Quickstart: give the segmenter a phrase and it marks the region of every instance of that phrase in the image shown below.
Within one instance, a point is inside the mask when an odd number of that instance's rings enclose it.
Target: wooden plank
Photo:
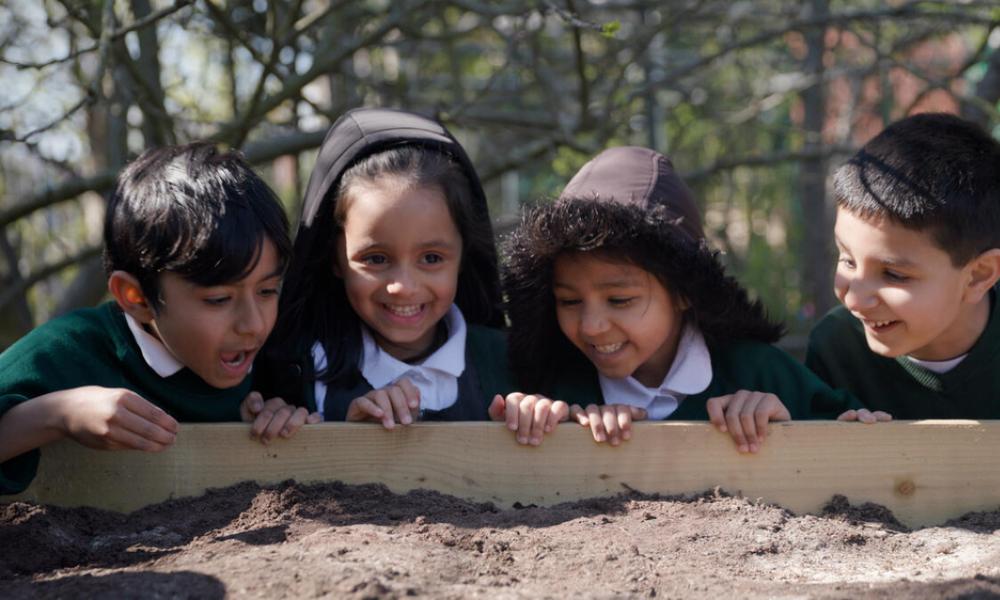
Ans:
[[[817,513],[835,492],[846,495],[853,504],[869,501],[885,505],[910,527],[936,524],[969,511],[997,509],[1000,504],[1000,471],[994,462],[1000,454],[1000,421],[914,421],[872,425],[825,422],[773,424],[766,444],[758,455],[738,455],[729,437],[702,423],[639,423],[632,440],[617,448],[594,443],[585,428],[565,423],[538,448],[518,446],[502,425],[491,423],[422,423],[388,433],[376,425],[335,423],[305,427],[293,440],[279,440],[266,447],[248,439],[246,424],[184,424],[174,448],[160,454],[91,451],[66,440],[45,448],[38,478],[20,499],[69,506],[86,505],[127,512],[168,498],[196,495],[207,489],[252,479],[264,484],[290,479],[306,482],[338,480],[353,484],[379,482],[398,492],[422,487],[478,501],[548,505],[570,500],[618,493],[627,488],[666,494],[694,493],[716,488],[775,503],[798,513]]]

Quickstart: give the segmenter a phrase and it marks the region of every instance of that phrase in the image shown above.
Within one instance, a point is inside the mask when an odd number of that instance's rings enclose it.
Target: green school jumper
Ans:
[[[424,411],[422,419],[436,421],[475,421],[490,420],[487,410],[495,394],[507,395],[515,390],[507,367],[506,336],[502,331],[480,325],[467,324],[466,351],[466,368],[458,379],[458,398],[452,406],[440,411]],[[352,400],[372,390],[371,386],[358,372],[358,385],[351,389],[328,389],[324,405],[324,416],[326,421],[343,421],[346,417],[347,408]],[[302,403],[311,411],[316,411],[315,386],[312,376],[313,372],[312,356],[301,361],[306,375],[302,379]]]
[[[835,308],[817,324],[810,335],[806,364],[830,385],[848,390],[858,397],[869,409],[889,412],[895,419],[1000,419],[1000,320],[996,311],[997,294],[991,291],[991,312],[986,328],[963,361],[946,373],[938,374],[917,365],[905,357],[889,358],[873,353],[867,345],[862,324],[843,307]]]
[[[847,392],[832,389],[792,357],[777,347],[762,342],[741,340],[722,343],[708,343],[712,367],[712,379],[705,391],[687,396],[666,420],[708,420],[706,405],[708,399],[745,390],[771,393],[777,396],[788,409],[793,419],[810,419],[835,418],[844,411],[862,406]],[[596,369],[588,365],[587,370],[579,369],[575,377],[564,377],[553,386],[553,398],[580,405],[613,403],[613,399],[603,399]]]
[[[250,377],[234,388],[218,389],[207,384],[193,372],[186,368],[169,377],[162,378],[145,362],[121,311],[116,304],[109,302],[98,307],[79,310],[40,326],[0,354],[0,417],[17,404],[50,392],[89,385],[129,389],[162,408],[179,421],[240,421],[239,406],[250,390]],[[0,495],[22,492],[35,476],[40,452],[34,449],[0,464]]]

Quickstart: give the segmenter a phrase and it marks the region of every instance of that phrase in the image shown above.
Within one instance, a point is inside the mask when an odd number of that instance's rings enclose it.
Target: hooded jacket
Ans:
[[[397,146],[416,145],[444,153],[457,162],[468,178],[474,204],[470,213],[486,231],[492,232],[485,193],[468,155],[446,128],[435,120],[400,110],[363,108],[348,111],[333,124],[322,143],[306,190],[290,263],[284,280],[277,324],[266,349],[255,368],[255,387],[267,397],[280,396],[290,403],[315,408],[312,392],[315,380],[310,349],[319,340],[333,364],[340,360],[356,367],[360,354],[360,332],[357,326],[344,326],[342,311],[353,311],[344,298],[338,305],[333,293],[339,284],[333,274],[331,265],[337,228],[334,218],[336,195],[343,175],[352,166],[369,156]],[[496,252],[492,245],[486,251],[467,250],[463,256],[455,302],[462,311],[468,325],[467,354],[467,365],[496,361],[493,350],[504,343],[503,334],[486,328],[503,326]],[[506,362],[501,351],[499,364],[491,364],[486,370],[504,374],[497,382],[488,374],[479,373],[482,386],[495,393],[495,388],[506,387]],[[365,382],[358,371],[353,378],[333,383],[343,390],[366,393]],[[343,417],[334,410],[334,418]]]

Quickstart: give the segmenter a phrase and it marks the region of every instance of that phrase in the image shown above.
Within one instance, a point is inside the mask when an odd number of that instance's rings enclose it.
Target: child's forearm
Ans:
[[[0,418],[0,462],[4,462],[21,454],[62,438],[66,436],[60,413],[60,400],[61,392],[55,392],[34,398],[13,407]]]

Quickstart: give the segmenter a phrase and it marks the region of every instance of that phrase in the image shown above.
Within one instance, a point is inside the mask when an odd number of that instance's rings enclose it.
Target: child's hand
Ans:
[[[740,390],[733,394],[712,398],[707,401],[706,406],[710,421],[714,425],[722,432],[729,432],[741,453],[756,453],[767,436],[767,425],[769,421],[791,421],[790,413],[777,396],[767,393]]]
[[[68,437],[87,447],[98,449],[133,449],[158,453],[174,444],[178,430],[178,422],[167,413],[130,390],[87,386],[64,391],[53,395],[59,405],[60,426]]]
[[[259,392],[251,392],[244,400],[240,407],[241,418],[245,422],[252,422],[250,436],[265,445],[277,436],[290,439],[304,424],[313,424],[318,423],[323,419],[319,413],[309,413],[306,408],[289,405],[280,398],[271,398],[265,402]]]
[[[837,417],[838,421],[852,422],[856,421],[867,424],[879,422],[888,422],[892,420],[892,415],[883,411],[871,411],[863,408],[856,410],[852,409],[846,411]]]
[[[584,426],[590,426],[595,442],[609,441],[612,446],[616,446],[622,441],[631,439],[633,421],[646,420],[647,412],[640,408],[621,404],[599,405],[591,404],[584,409],[577,405],[571,406],[571,417]]]
[[[555,401],[540,395],[528,395],[516,392],[506,396],[496,395],[488,410],[490,418],[495,421],[506,421],[508,429],[515,432],[517,442],[521,444],[540,445],[545,433],[553,432],[559,422],[567,420],[569,413],[568,403],[561,401]]]
[[[409,425],[415,421],[419,413],[420,397],[419,390],[406,378],[402,378],[395,383],[380,389],[371,391],[361,397],[354,399],[349,405],[346,417],[346,421],[380,421],[385,429],[393,429],[397,422],[404,425]]]

